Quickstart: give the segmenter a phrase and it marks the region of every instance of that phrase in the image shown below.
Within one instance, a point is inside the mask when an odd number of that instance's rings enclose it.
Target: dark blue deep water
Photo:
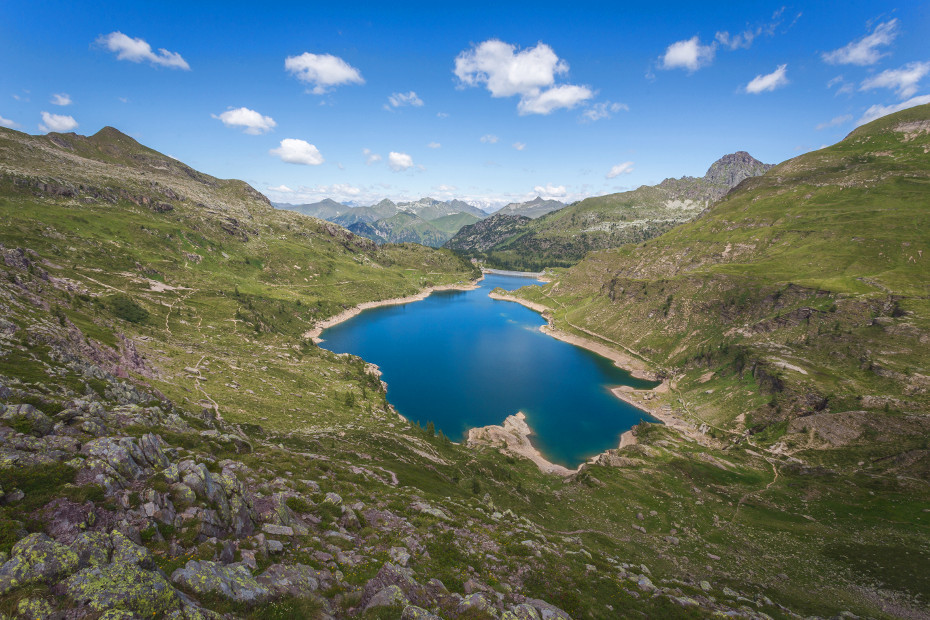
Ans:
[[[551,461],[573,468],[594,454],[618,446],[620,435],[642,420],[656,420],[613,396],[608,389],[619,385],[650,388],[654,383],[635,379],[603,357],[545,335],[537,328],[546,323],[538,313],[513,302],[492,300],[486,295],[497,286],[509,290],[539,282],[529,278],[488,274],[477,290],[436,292],[423,301],[372,309],[322,332],[322,347],[338,353],[351,353],[379,366],[388,385],[388,399],[405,418],[425,424],[431,421],[455,442],[463,439],[469,428],[501,423],[509,415],[523,411],[533,432],[532,443]]]

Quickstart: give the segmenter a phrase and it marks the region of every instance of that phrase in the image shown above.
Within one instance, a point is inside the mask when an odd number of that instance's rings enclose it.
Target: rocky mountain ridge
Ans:
[[[514,227],[512,221],[498,220],[484,225],[480,232],[472,228],[465,228],[446,245],[469,257],[486,261],[489,266],[534,271],[553,266],[568,266],[577,262],[589,251],[644,241],[697,217],[710,205],[719,200],[746,178],[763,174],[771,168],[742,151],[722,157],[712,164],[703,178],[685,177],[665,180],[656,186],[644,186],[632,191],[589,198],[541,216],[519,227]],[[506,229],[506,233],[492,229],[497,221]]]

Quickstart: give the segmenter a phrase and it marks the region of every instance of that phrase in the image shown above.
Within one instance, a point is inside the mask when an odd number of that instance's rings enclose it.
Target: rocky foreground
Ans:
[[[347,617],[554,619],[571,617],[556,606],[520,594],[520,570],[481,575],[468,564],[468,552],[458,552],[465,577],[458,592],[416,567],[436,540],[462,542],[493,562],[502,550],[494,538],[505,531],[525,553],[527,563],[544,556],[554,561],[566,554],[591,556],[575,537],[547,537],[534,523],[511,512],[499,513],[488,498],[469,508],[466,519],[457,505],[432,505],[409,490],[402,501],[366,494],[351,479],[374,481],[388,489],[398,483],[393,471],[361,467],[314,454],[278,448],[213,418],[208,409],[197,419],[85,362],[70,360],[65,367],[104,382],[106,395],[55,398],[6,377],[0,390],[0,462],[20,486],[12,487],[4,476],[3,505],[24,508],[21,527],[2,535],[18,539],[0,567],[0,595],[18,594],[13,616],[33,618],[235,618],[274,603],[289,617]],[[622,581],[634,596],[663,596],[684,608],[728,609],[703,593],[710,584],[653,584],[649,569],[611,558],[611,578]],[[294,471],[277,469],[272,462],[285,458]],[[215,457],[210,451],[243,455],[241,459]],[[758,617],[744,604],[736,616]],[[383,608],[395,615],[367,616]],[[729,591],[731,605],[741,597]],[[49,495],[49,486],[64,483]],[[358,573],[373,575],[359,582]],[[326,490],[339,485],[342,494]]]

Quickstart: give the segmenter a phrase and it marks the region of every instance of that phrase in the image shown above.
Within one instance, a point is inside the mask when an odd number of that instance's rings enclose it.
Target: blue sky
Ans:
[[[776,163],[841,139],[860,122],[907,105],[930,102],[930,3],[918,2],[697,3],[497,2],[292,3],[198,2],[61,2],[6,0],[0,4],[0,123],[32,134],[54,129],[91,135],[108,124],[211,175],[244,179],[277,202],[311,202],[327,197],[367,205],[380,199],[459,198],[483,206],[529,199],[538,194],[567,201],[653,184],[668,176],[700,175],[721,155],[743,149],[767,163]]]

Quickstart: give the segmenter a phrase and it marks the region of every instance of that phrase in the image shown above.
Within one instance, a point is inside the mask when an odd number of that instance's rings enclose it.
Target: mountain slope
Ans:
[[[693,220],[709,205],[721,198],[744,179],[764,173],[771,166],[762,164],[743,151],[725,156],[713,164],[703,178],[683,177],[679,179],[667,179],[656,186],[644,186],[632,191],[586,199],[533,220],[509,237],[478,254],[494,266],[535,270],[549,266],[566,266],[576,263],[590,251],[639,242],[652,238],[682,223]],[[474,251],[472,247],[456,239],[452,244],[467,254]],[[489,231],[492,236],[503,236]],[[486,246],[486,242],[475,240]]]
[[[783,433],[800,416],[878,407],[894,412],[913,413],[930,411],[930,360],[922,343],[930,341],[930,281],[926,276],[930,249],[930,106],[923,106],[882,118],[854,131],[840,143],[782,163],[761,177],[748,179],[701,218],[646,243],[593,254],[566,273],[548,291],[562,320],[636,349],[673,377],[703,418],[725,426],[757,432],[776,427]]]
[[[551,212],[566,207],[565,203],[554,200],[545,200],[538,196],[534,200],[521,203],[511,203],[501,208],[494,214],[509,215],[519,215],[534,219]]]

